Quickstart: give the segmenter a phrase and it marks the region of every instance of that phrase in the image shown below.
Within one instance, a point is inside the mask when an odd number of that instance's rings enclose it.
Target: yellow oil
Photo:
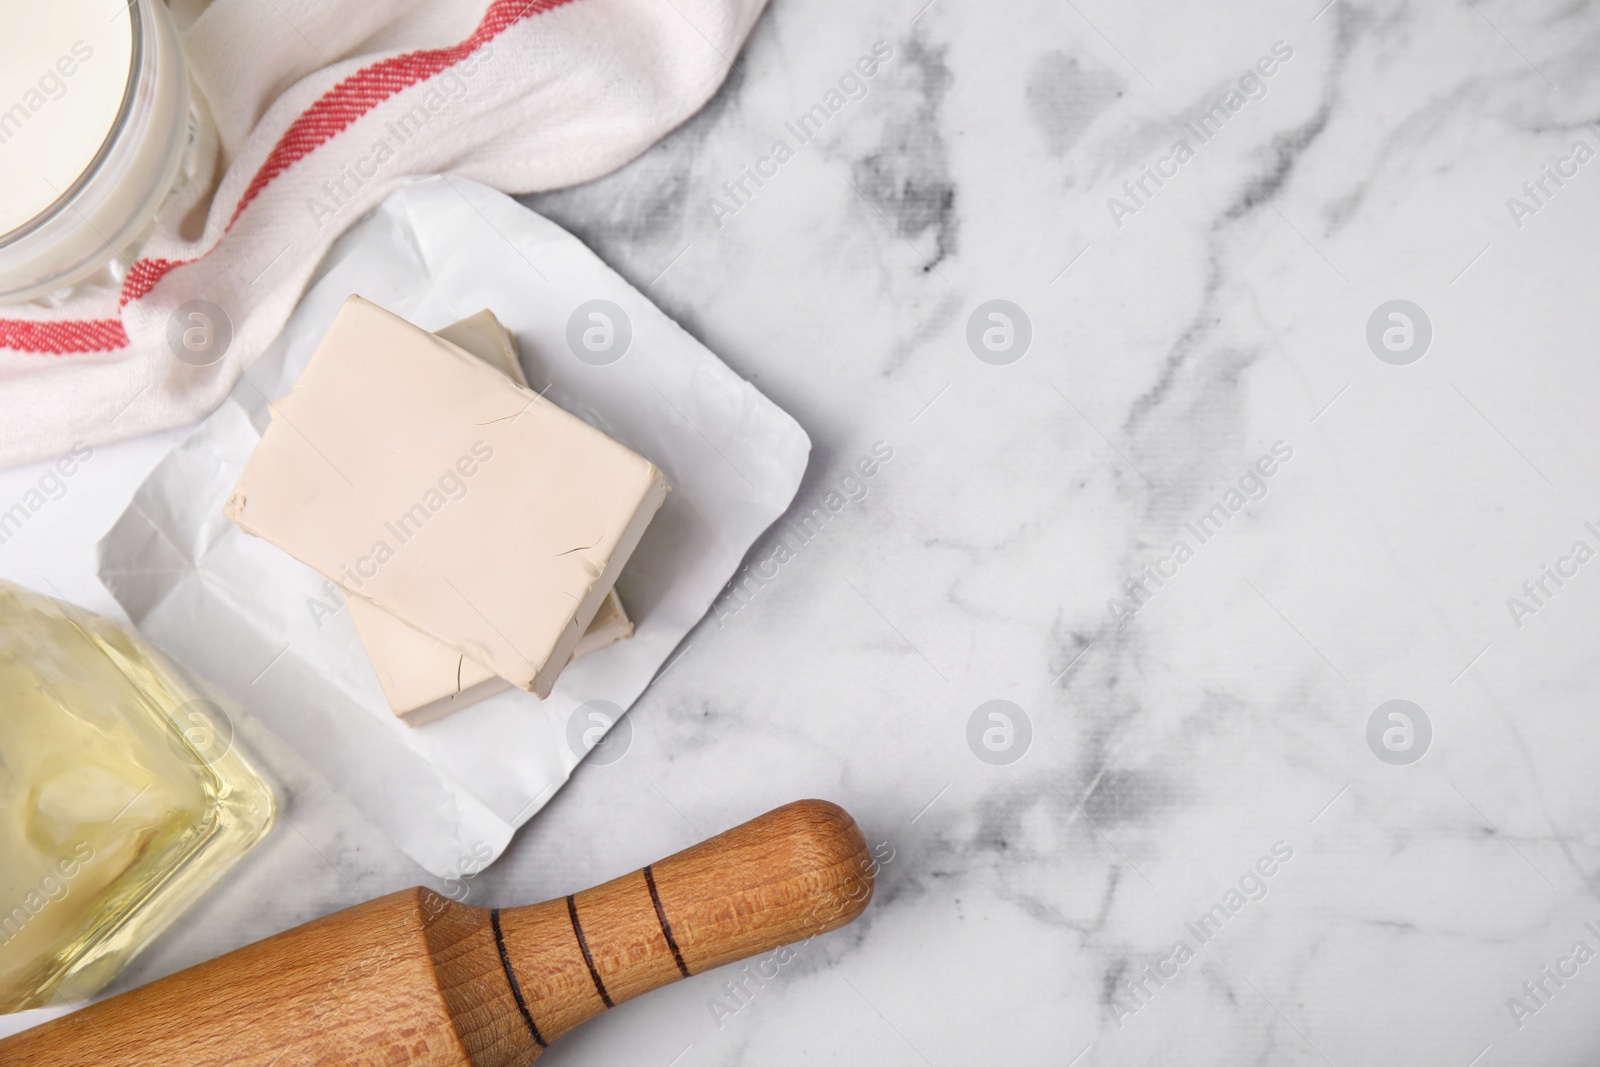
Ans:
[[[270,788],[238,750],[227,711],[204,697],[165,660],[122,627],[0,581],[0,1013],[91,996],[239,859],[270,828],[275,808]]]

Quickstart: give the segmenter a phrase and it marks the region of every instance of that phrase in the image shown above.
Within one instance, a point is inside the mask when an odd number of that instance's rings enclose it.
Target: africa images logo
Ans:
[[[881,39],[873,44],[870,53],[859,57],[852,68],[847,69],[817,102],[783,125],[787,136],[777,137],[766,153],[742,168],[736,177],[722,182],[722,197],[711,196],[706,205],[718,229],[751,202],[767,181],[777,177],[781,168],[795,157],[799,149],[817,137],[832,118],[844,111],[847,105],[865,98],[869,90],[869,83],[894,56],[893,46]]]
[[[1273,42],[1270,55],[1263,55],[1237,79],[1237,83],[1208,108],[1181,123],[1184,134],[1152,166],[1144,166],[1137,177],[1123,181],[1121,188],[1124,198],[1113,196],[1107,199],[1106,206],[1115,227],[1120,230],[1128,217],[1135,215],[1152,201],[1156,192],[1180,174],[1181,168],[1196,157],[1196,146],[1203,146],[1218,137],[1228,122],[1251,102],[1264,99],[1269,91],[1267,80],[1274,76],[1294,55],[1294,48],[1283,40]]]

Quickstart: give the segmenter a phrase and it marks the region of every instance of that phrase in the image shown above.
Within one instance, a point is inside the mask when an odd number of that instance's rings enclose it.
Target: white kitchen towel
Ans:
[[[205,120],[188,184],[166,203],[120,288],[77,295],[58,307],[0,306],[0,467],[197,420],[222,402],[241,372],[277,335],[331,242],[406,178],[423,174],[460,175],[511,193],[535,192],[593,179],[627,162],[696,111],[719,86],[766,0],[172,0]],[[204,367],[177,358],[168,339],[169,321],[190,300],[219,307],[233,333],[221,360]]]

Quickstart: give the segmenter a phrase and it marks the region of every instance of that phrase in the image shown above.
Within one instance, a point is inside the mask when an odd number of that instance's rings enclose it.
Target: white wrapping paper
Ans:
[[[810,442],[798,424],[681,329],[568,233],[497,192],[460,179],[431,179],[404,186],[337,244],[278,341],[244,376],[225,403],[157,467],[100,545],[100,577],[144,633],[191,669],[223,689],[316,767],[419,864],[441,878],[477,870],[500,855],[516,828],[548,801],[598,735],[587,702],[600,700],[627,710],[709,607],[753,541],[791,502],[807,462]],[[637,629],[633,638],[572,662],[547,701],[511,690],[420,729],[404,726],[391,714],[340,597],[320,575],[222,519],[221,507],[268,419],[267,402],[289,391],[346,295],[357,292],[431,331],[487,306],[513,331],[532,387],[658,464],[674,487],[617,585]],[[633,334],[623,357],[605,366],[579,359],[568,345],[569,318],[595,299],[620,307]]]

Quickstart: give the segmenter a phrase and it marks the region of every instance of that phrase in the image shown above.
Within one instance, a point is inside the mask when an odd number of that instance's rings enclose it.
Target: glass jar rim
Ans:
[[[95,154],[71,184],[42,210],[15,228],[0,234],[0,251],[18,243],[49,224],[65,212],[101,170],[129,126],[136,106],[142,81],[148,77],[142,58],[144,50],[146,30],[144,7],[150,0],[127,0],[126,7],[130,20],[130,47],[129,70],[120,104],[106,135]]]

